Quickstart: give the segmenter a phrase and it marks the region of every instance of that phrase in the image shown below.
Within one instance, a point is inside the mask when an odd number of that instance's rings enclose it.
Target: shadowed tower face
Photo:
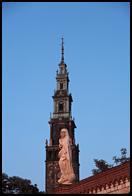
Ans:
[[[72,164],[75,175],[75,182],[79,181],[79,145],[75,145],[75,137],[74,133],[76,126],[73,118],[72,117],[71,108],[72,110],[72,100],[73,102],[72,96],[69,92],[69,78],[67,69],[67,65],[64,62],[64,44],[63,39],[62,37],[61,54],[61,60],[59,64],[59,70],[57,70],[56,75],[56,89],[53,96],[52,95],[54,105],[53,112],[49,122],[50,128],[50,138],[49,142],[50,143],[46,142],[46,159],[45,163],[46,171],[46,186],[46,192],[51,193],[53,193],[53,189],[56,187],[60,186],[58,183],[58,178],[59,180],[61,174],[58,162],[59,162],[58,154],[59,152],[59,144],[60,132],[62,128],[67,128],[70,137],[72,153]]]

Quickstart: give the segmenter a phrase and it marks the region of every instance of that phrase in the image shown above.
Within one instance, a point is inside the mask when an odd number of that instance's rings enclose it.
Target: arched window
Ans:
[[[60,83],[60,89],[63,89],[63,83]]]
[[[59,102],[59,112],[62,112],[63,110],[63,103],[61,102]]]

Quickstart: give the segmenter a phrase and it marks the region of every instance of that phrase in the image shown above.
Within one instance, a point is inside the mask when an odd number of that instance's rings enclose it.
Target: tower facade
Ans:
[[[69,92],[69,75],[67,70],[67,66],[64,61],[64,44],[63,39],[62,37],[62,42],[61,53],[62,51],[61,57],[61,61],[59,64],[59,70],[57,70],[56,75],[56,90],[54,91],[54,95],[52,96],[54,105],[53,112],[49,122],[50,128],[50,138],[49,143],[46,139],[46,166],[46,176],[45,174],[46,180],[45,178],[46,192],[49,193],[53,193],[54,188],[59,186],[58,180],[60,177],[60,170],[58,161],[59,161],[58,155],[59,149],[59,142],[60,132],[62,128],[67,128],[68,130],[71,141],[72,157],[72,164],[74,171],[76,177],[75,182],[79,182],[79,145],[75,143],[75,130],[76,126],[73,118],[72,117],[72,111],[71,113],[72,107],[72,100],[73,102],[72,96]]]

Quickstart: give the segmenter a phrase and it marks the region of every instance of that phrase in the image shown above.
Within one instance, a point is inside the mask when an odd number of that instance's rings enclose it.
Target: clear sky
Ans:
[[[49,139],[49,127],[48,122],[50,114],[53,110],[53,102],[52,97],[56,84],[55,78],[58,65],[60,61],[60,50],[61,36],[64,35],[65,49],[65,61],[68,66],[70,81],[70,91],[73,97],[73,102],[72,113],[77,126],[76,133],[76,143],[79,143],[80,149],[80,179],[91,176],[91,171],[94,167],[93,158],[104,159],[111,163],[112,157],[120,154],[121,147],[126,147],[129,154],[129,141],[130,119],[129,115],[130,99],[130,87],[129,83],[130,79],[130,18],[130,3],[37,3],[22,3],[3,3],[2,32],[3,65],[2,72],[3,94],[3,169],[9,176],[15,175],[31,179],[32,182],[38,184],[40,190],[44,190],[45,176],[45,138]]]

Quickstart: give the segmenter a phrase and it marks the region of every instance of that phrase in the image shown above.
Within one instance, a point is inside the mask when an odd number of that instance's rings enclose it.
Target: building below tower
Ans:
[[[77,183],[69,186],[64,186],[64,185],[59,187],[54,190],[54,194],[126,194],[130,193],[130,161],[128,161],[118,166],[108,169],[108,170],[95,175],[84,179]]]

